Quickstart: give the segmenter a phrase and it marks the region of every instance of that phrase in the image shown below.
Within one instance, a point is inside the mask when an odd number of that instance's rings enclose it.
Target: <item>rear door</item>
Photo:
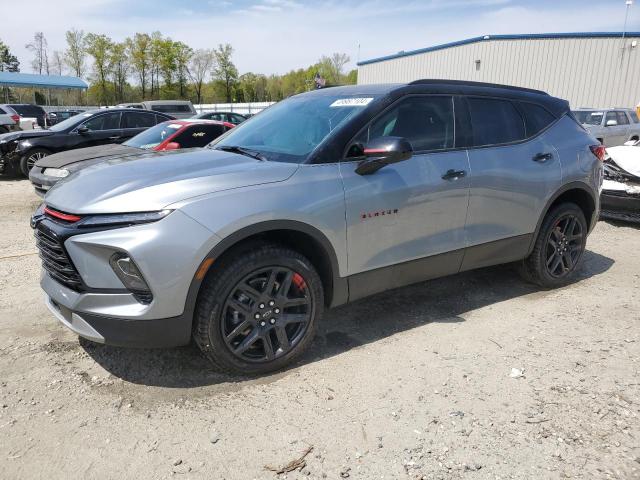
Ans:
[[[469,169],[466,151],[454,149],[455,131],[453,97],[445,95],[412,95],[400,99],[375,119],[358,136],[349,148],[347,157],[340,167],[345,192],[348,250],[348,270],[351,275],[457,250],[461,255],[442,265],[447,271],[431,272],[435,275],[458,272],[465,242],[464,229],[469,190]],[[361,146],[369,140],[383,136],[406,137],[413,145],[414,155],[408,160],[387,166],[370,175],[359,175],[355,170],[360,160]],[[397,278],[385,283],[396,287],[422,278]],[[423,269],[411,273],[424,277],[429,276],[429,272]]]
[[[608,147],[620,145],[626,141],[626,134],[628,130],[628,120],[622,124],[619,123],[620,117],[617,111],[608,111],[605,116],[603,131],[604,131],[603,140],[604,145]],[[608,125],[609,122],[615,122],[615,125]]]
[[[156,115],[152,113],[132,111],[133,112],[122,112],[121,122],[122,130],[122,141],[124,141],[155,125],[156,125]]]
[[[468,151],[471,173],[470,195],[466,231],[469,247],[485,245],[489,249],[491,242],[505,241],[494,245],[510,247],[493,253],[485,259],[466,254],[463,268],[482,266],[482,262],[497,263],[496,256],[507,262],[510,256],[520,258],[522,248],[528,249],[530,236],[534,231],[541,213],[549,196],[559,188],[561,181],[561,167],[557,152],[552,144],[545,138],[544,131],[556,118],[539,105],[486,97],[468,97],[467,102],[472,129],[471,147]]]

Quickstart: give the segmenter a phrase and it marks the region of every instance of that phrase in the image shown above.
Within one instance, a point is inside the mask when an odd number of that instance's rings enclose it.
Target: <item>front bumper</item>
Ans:
[[[48,176],[43,173],[45,169],[41,167],[34,166],[31,170],[29,174],[29,179],[34,187],[37,194],[43,197],[50,188],[58,182],[62,178]]]
[[[78,286],[62,282],[47,270],[43,270],[41,286],[45,293],[47,306],[63,324],[81,336],[97,342],[121,346],[162,347],[183,345],[189,342],[194,300],[187,301],[190,287],[200,262],[218,241],[218,237],[177,209],[161,221],[134,226],[93,231],[87,231],[58,223],[46,218],[37,220],[35,227],[63,245],[66,254],[81,280]],[[108,264],[113,252],[126,252],[135,260],[154,295],[150,303],[141,303],[127,290]]]
[[[191,332],[191,319],[185,314],[171,318],[151,320],[130,320],[75,311],[64,304],[71,304],[76,306],[83,303],[82,299],[78,298],[79,294],[61,285],[52,278],[44,271],[40,284],[45,291],[45,303],[54,316],[64,325],[78,335],[93,342],[124,347],[163,348],[181,346],[189,343]]]
[[[617,191],[610,191],[604,190],[601,194],[600,198],[601,206],[600,217],[609,219],[630,222],[640,222],[640,195],[632,195],[625,192]]]

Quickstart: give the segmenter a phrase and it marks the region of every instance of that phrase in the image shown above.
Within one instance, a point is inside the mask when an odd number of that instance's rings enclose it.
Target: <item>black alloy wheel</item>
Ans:
[[[225,344],[234,355],[247,362],[270,362],[290,352],[304,336],[309,325],[312,313],[311,296],[303,277],[292,269],[283,267],[267,267],[252,272],[234,286],[223,307],[221,327]]]
[[[577,262],[582,253],[585,233],[576,215],[569,213],[557,220],[554,226],[549,233],[547,240],[546,257],[546,267],[550,275],[555,278],[560,278],[566,276],[574,269]]]

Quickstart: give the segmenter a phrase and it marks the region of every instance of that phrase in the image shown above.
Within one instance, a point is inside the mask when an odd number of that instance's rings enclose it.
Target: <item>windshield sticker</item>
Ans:
[[[84,116],[82,117],[89,117],[93,115],[93,113],[86,113],[82,115]]]
[[[332,103],[329,107],[363,107],[369,104],[374,98],[368,97],[370,98],[346,98],[337,100]]]

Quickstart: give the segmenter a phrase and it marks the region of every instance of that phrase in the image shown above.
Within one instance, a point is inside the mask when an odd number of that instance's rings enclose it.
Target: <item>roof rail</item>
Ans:
[[[440,84],[452,85],[471,86],[481,87],[498,88],[514,90],[538,94],[545,95],[549,95],[546,92],[539,90],[522,87],[508,85],[489,83],[472,81],[458,80],[434,79],[420,79],[408,83],[408,85],[417,85]]]

